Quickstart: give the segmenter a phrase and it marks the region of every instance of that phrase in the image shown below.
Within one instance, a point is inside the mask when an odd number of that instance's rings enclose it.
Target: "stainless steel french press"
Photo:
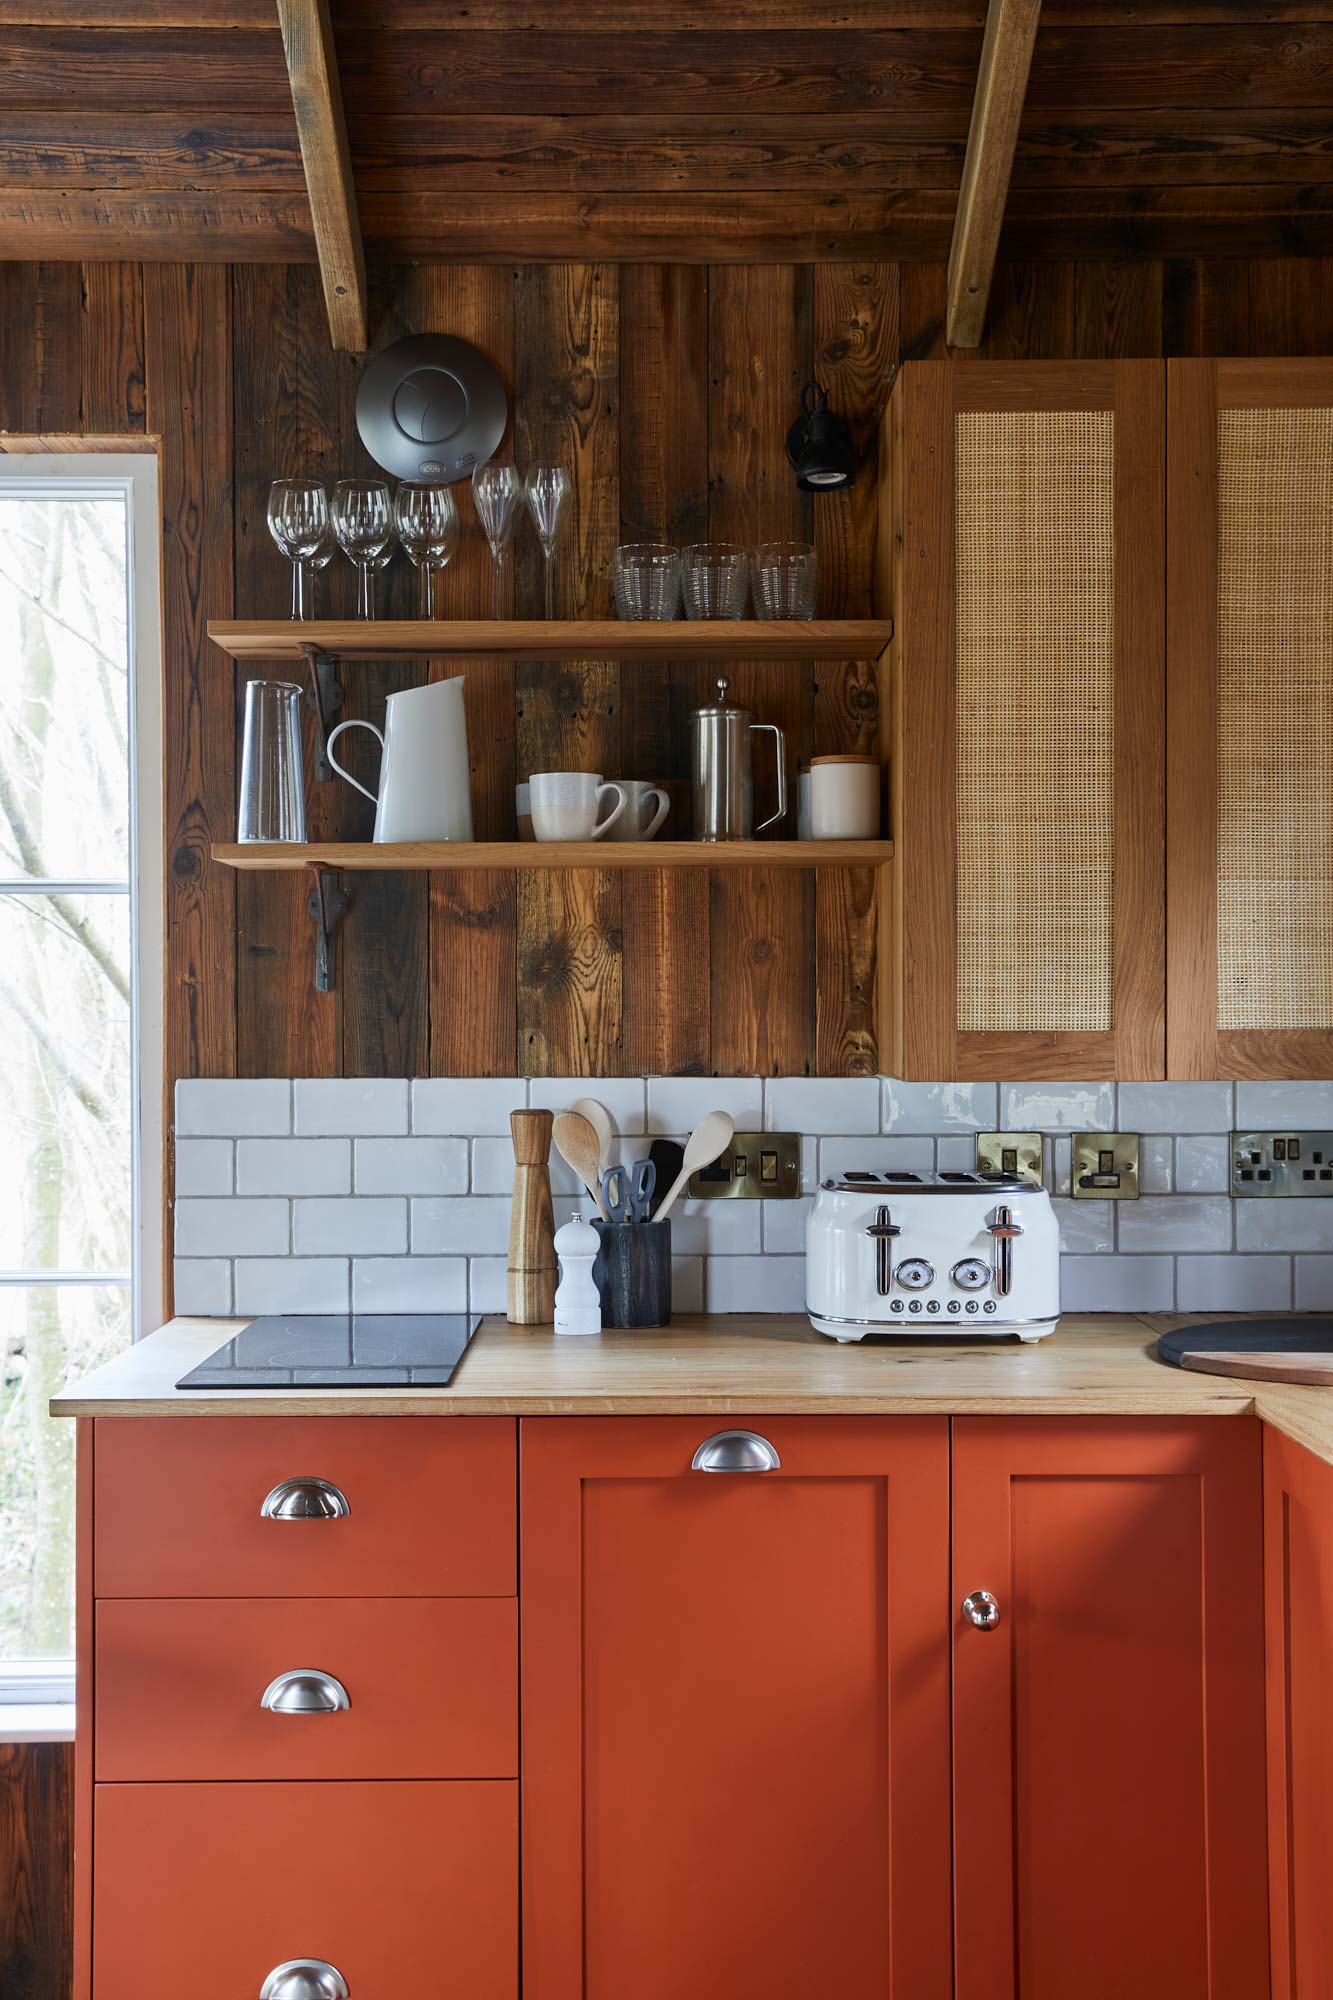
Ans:
[[[786,748],[784,731],[776,724],[757,722],[751,712],[727,702],[728,679],[718,679],[718,701],[691,712],[691,759],[694,838],[705,841],[744,839],[784,818],[787,811]],[[769,731],[774,739],[777,781],[777,810],[755,828],[753,821],[754,800],[753,735]]]

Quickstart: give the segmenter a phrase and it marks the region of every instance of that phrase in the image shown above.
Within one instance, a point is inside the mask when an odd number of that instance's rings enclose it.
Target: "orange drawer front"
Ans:
[[[470,1783],[99,1786],[95,1793],[93,1993],[105,2000],[256,2000],[271,1971],[292,1960],[319,1960],[335,1968],[354,2000],[389,2000],[448,1995],[468,2000],[515,2000],[518,1990],[518,1784]]]
[[[516,1427],[509,1419],[400,1418],[233,1418],[101,1419],[95,1426],[95,1588],[98,1596],[155,1597],[506,1596],[516,1591]],[[329,1518],[266,1519],[260,1509],[275,1488],[296,1481],[325,1481],[349,1510]]]
[[[517,1776],[517,1602],[512,1599],[366,1599],[266,1600],[104,1600],[96,1606],[95,1775],[99,1781],[159,1781],[438,1778],[503,1778]],[[348,1700],[345,1709],[264,1709],[260,1700],[277,1680],[276,1700]]]

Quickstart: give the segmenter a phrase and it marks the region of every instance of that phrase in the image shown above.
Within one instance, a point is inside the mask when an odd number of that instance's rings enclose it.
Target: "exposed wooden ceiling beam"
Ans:
[[[980,345],[1042,0],[990,0],[948,268],[946,338],[952,346],[973,347]]]
[[[327,0],[277,0],[277,5],[333,348],[363,353],[368,343],[366,272],[351,160]]]

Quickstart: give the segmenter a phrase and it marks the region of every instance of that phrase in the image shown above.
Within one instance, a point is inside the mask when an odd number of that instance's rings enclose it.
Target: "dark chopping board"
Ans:
[[[1157,1344],[1157,1357],[1170,1365],[1196,1371],[1248,1379],[1333,1387],[1333,1320],[1256,1319],[1248,1322],[1227,1321],[1184,1328],[1162,1335]]]

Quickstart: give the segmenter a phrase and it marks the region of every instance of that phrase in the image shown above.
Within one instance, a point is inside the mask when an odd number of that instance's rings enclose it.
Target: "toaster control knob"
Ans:
[[[989,1284],[991,1276],[990,1266],[982,1258],[971,1257],[961,1260],[953,1266],[950,1275],[954,1284],[964,1291],[979,1291]]]
[[[933,1283],[935,1276],[935,1271],[933,1266],[927,1259],[916,1257],[904,1260],[897,1267],[895,1274],[898,1283],[907,1291],[923,1291]]]

